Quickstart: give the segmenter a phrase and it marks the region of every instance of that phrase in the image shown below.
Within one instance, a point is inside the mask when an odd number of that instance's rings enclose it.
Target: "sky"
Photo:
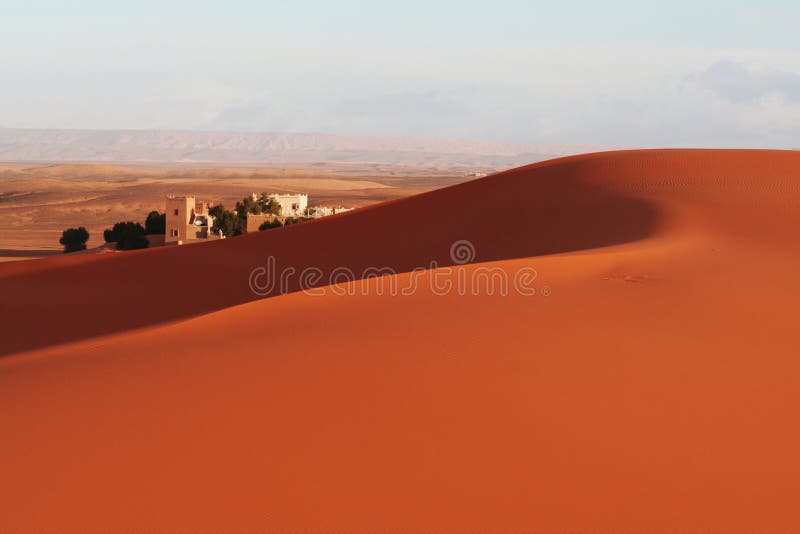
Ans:
[[[298,132],[467,139],[536,143],[641,146],[800,148],[800,1],[650,1],[426,0],[192,1],[0,0],[0,127],[27,128],[138,129]]]

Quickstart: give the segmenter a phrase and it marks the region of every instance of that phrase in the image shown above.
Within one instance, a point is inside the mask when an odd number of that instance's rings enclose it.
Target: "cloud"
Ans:
[[[727,100],[734,102],[755,102],[766,97],[781,96],[788,101],[800,101],[800,74],[771,69],[749,67],[743,64],[731,61],[718,61],[704,71],[690,76],[689,80]]]
[[[623,54],[613,50],[588,50],[580,47],[569,54],[536,52],[506,56],[503,63],[492,54],[476,55],[466,66],[455,59],[446,61],[450,69],[442,79],[426,71],[423,79],[401,67],[373,72],[371,79],[318,73],[316,83],[272,83],[259,77],[233,95],[222,89],[209,90],[205,106],[198,104],[193,112],[193,129],[234,131],[313,132],[366,136],[373,135],[495,140],[553,144],[595,144],[629,146],[700,146],[772,148],[795,148],[800,131],[800,73],[800,59],[752,54],[733,57],[731,61],[719,61],[717,53],[677,55],[663,53],[655,63],[651,53]],[[753,67],[753,60],[772,67]]]

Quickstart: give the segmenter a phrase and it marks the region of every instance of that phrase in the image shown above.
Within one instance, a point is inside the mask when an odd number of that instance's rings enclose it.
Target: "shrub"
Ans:
[[[162,235],[166,233],[166,214],[155,211],[151,211],[148,215],[145,222],[145,235],[161,234]]]
[[[259,230],[261,231],[269,229],[281,227],[282,225],[280,221],[281,220],[275,219],[271,221],[266,221],[259,226]]]
[[[145,229],[140,223],[128,221],[116,223],[112,229],[106,229],[104,232],[104,238],[106,242],[115,242],[117,250],[129,250],[147,248],[149,244],[145,235]]]
[[[213,228],[212,228],[214,232],[221,232],[224,236],[229,237],[240,234],[242,233],[241,228],[242,227],[241,220],[237,213],[222,209],[216,211]]]
[[[70,228],[63,231],[62,236],[59,241],[64,247],[64,253],[74,252],[86,249],[86,243],[89,238],[89,232],[83,227],[76,228]]]
[[[136,232],[132,232],[125,235],[117,242],[117,250],[130,250],[148,248],[149,246],[149,242],[143,233]]]
[[[290,218],[286,218],[284,221],[284,226],[301,223],[306,221],[313,220],[313,218],[307,217],[292,217]]]

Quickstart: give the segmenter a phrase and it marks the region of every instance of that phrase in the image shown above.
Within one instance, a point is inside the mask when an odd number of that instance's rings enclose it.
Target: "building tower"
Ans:
[[[194,196],[169,196],[166,200],[166,231],[165,244],[179,244],[194,238],[194,226],[196,200]]]

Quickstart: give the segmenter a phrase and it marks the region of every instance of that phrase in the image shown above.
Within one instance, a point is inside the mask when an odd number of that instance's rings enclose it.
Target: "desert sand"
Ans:
[[[800,398],[796,316],[800,289],[800,153],[775,151],[653,150],[592,154],[553,160],[313,222],[217,242],[108,255],[65,256],[0,264],[0,427],[5,435],[0,442],[0,524],[4,529],[99,530],[429,531],[708,532],[794,531],[800,528],[795,496],[800,492],[800,434],[795,423]],[[325,276],[336,268],[392,267],[402,285],[415,275],[421,281],[412,295],[378,295],[379,278],[355,282],[356,295],[342,295],[331,287],[304,293],[294,279],[287,294],[254,295],[247,280],[272,255],[280,268],[317,266]],[[489,266],[509,275],[535,268],[535,294],[434,292],[428,282],[440,272],[456,278]],[[456,266],[449,247],[460,239],[473,243],[474,262]],[[413,273],[435,260],[438,268]]]

